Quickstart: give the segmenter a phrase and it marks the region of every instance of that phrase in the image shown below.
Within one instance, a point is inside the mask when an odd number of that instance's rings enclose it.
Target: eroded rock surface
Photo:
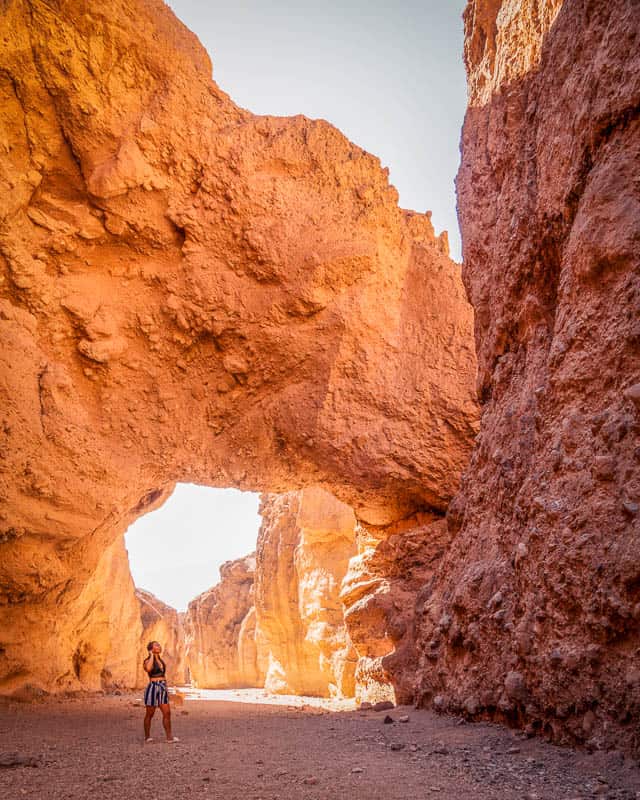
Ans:
[[[239,108],[211,81],[211,63],[200,44],[159,0],[89,0],[83,3],[10,0],[0,10],[4,35],[0,89],[4,144],[0,159],[0,307],[2,428],[0,561],[1,611],[0,691],[30,682],[44,688],[78,688],[71,661],[78,642],[46,637],[53,616],[68,617],[97,567],[101,553],[139,516],[165,500],[177,480],[280,492],[315,484],[329,488],[371,525],[387,524],[419,509],[445,510],[468,456],[476,424],[472,317],[456,266],[446,255],[446,237],[435,237],[429,217],[402,210],[379,162],[323,121],[255,116]],[[46,641],[49,661],[42,669],[32,643]]]
[[[427,515],[418,515],[383,529],[377,529],[360,526],[357,531],[357,554],[351,559],[348,572],[344,579],[341,596],[345,609],[344,619],[358,658],[355,679],[356,699],[360,702],[388,701],[405,704],[414,702],[418,656],[415,640],[415,608],[422,594],[432,581],[452,536],[444,520],[435,520]]]
[[[345,627],[340,592],[350,557],[355,553],[355,518],[352,509],[321,489],[309,488],[299,492],[263,496],[260,512],[263,518],[258,540],[255,600],[256,608],[256,639],[260,669],[265,675],[265,688],[273,693],[310,695],[323,697],[354,696],[356,656]]]
[[[557,739],[638,749],[640,704],[640,268],[640,16],[633,0],[514,3],[477,1],[467,6],[465,51],[472,99],[463,130],[463,152],[457,187],[464,248],[464,279],[476,312],[476,334],[483,413],[479,441],[447,520],[456,536],[422,608],[420,681],[423,701],[472,716],[486,714],[541,731]]]
[[[138,588],[135,592],[140,608],[140,613],[143,629],[141,637],[141,644],[137,676],[139,685],[146,685],[148,678],[142,667],[142,663],[147,654],[146,645],[151,641],[158,641],[163,648],[162,655],[167,664],[167,677],[172,685],[184,685],[187,681],[187,674],[185,652],[185,628],[182,614],[156,597],[151,593]]]
[[[221,582],[192,600],[185,615],[186,655],[190,678],[197,687],[217,689],[261,686],[262,682],[258,672],[255,643],[255,613],[253,608],[254,582],[256,567],[255,553],[243,558],[226,562],[220,568]]]
[[[71,687],[88,691],[135,686],[137,665],[140,658],[142,627],[139,608],[130,572],[127,552],[121,537],[103,551],[96,569],[77,596],[69,599],[62,590],[56,599],[58,611],[43,620],[37,609],[18,620],[13,616],[15,608],[6,609],[3,618],[15,622],[3,628],[1,636],[5,654],[5,668],[0,685],[3,693],[28,699],[46,692],[62,691]],[[62,665],[55,657],[58,651],[67,653],[66,672],[60,673]],[[17,660],[13,654],[26,653]]]

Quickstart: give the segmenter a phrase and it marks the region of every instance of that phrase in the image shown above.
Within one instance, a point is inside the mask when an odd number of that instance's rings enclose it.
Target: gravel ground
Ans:
[[[175,745],[164,742],[158,713],[153,721],[154,744],[142,742],[143,709],[139,696],[126,695],[48,701],[31,705],[11,703],[0,704],[0,798],[7,800],[46,800],[81,799],[99,796],[103,800],[172,800],[184,798],[224,798],[228,800],[323,800],[330,798],[397,800],[440,798],[448,800],[553,800],[599,798],[634,800],[640,797],[640,766],[618,753],[587,753],[556,747],[489,724],[461,724],[458,719],[402,707],[387,712],[330,710],[329,705],[279,705],[259,703],[258,693],[226,693],[226,697],[255,701],[189,700],[173,708],[174,733],[182,740]]]

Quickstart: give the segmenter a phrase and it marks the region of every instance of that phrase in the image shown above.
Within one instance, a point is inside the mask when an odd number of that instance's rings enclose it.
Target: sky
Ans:
[[[390,169],[390,181],[400,193],[400,206],[422,212],[432,209],[435,231],[448,230],[452,257],[460,261],[460,241],[455,209],[454,180],[459,161],[459,139],[466,103],[466,88],[462,54],[463,33],[461,16],[466,0],[324,0],[233,0],[168,0],[176,15],[197,35],[211,57],[215,82],[239,105],[257,114],[286,115],[303,114],[311,118],[323,118],[338,127],[348,138],[375,155]],[[218,565],[229,559],[241,557],[254,549],[259,525],[257,494],[180,484],[166,505],[134,522],[125,538],[135,583],[182,611],[190,599],[219,581]]]
[[[138,519],[130,527],[125,537],[132,575],[137,586],[153,593],[162,600],[180,611],[185,610],[190,600],[219,581],[219,566],[228,560],[243,557],[255,550],[260,520],[258,513],[259,494],[230,489],[217,489],[189,484],[178,484],[174,492],[164,505]]]

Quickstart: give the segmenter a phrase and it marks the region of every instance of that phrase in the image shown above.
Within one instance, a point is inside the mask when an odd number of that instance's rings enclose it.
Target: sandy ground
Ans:
[[[11,703],[0,704],[0,764],[32,759],[32,765],[0,766],[0,796],[3,800],[48,799],[155,800],[190,798],[224,798],[228,800],[325,800],[329,798],[404,800],[411,798],[441,798],[449,800],[561,800],[565,798],[640,798],[640,768],[636,762],[615,753],[587,753],[556,747],[489,724],[461,724],[458,719],[402,707],[388,712],[329,710],[326,703],[307,703],[299,697],[287,705],[276,705],[259,692],[208,692],[205,699],[189,700],[173,708],[174,732],[182,740],[172,746],[163,741],[159,713],[153,721],[154,744],[142,742],[142,708],[139,695],[126,695],[48,701],[32,705]],[[396,721],[384,724],[386,714]]]

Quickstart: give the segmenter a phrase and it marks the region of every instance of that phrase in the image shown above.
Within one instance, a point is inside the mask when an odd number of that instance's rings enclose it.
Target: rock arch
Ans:
[[[2,9],[8,40],[2,55],[1,102],[7,121],[7,146],[0,159],[1,192],[0,224],[3,446],[0,564],[2,645],[0,656],[0,692],[30,683],[52,690],[78,685],[69,663],[92,605],[90,586],[101,555],[136,517],[164,501],[177,481],[278,492],[319,484],[352,506],[361,522],[380,528],[417,512],[442,516],[456,488],[477,428],[471,312],[456,265],[447,256],[446,234],[436,238],[429,217],[398,208],[397,194],[377,160],[323,121],[255,116],[237,107],[211,79],[211,63],[197,40],[159,0],[59,3],[13,0]],[[33,650],[47,646],[46,664]]]

